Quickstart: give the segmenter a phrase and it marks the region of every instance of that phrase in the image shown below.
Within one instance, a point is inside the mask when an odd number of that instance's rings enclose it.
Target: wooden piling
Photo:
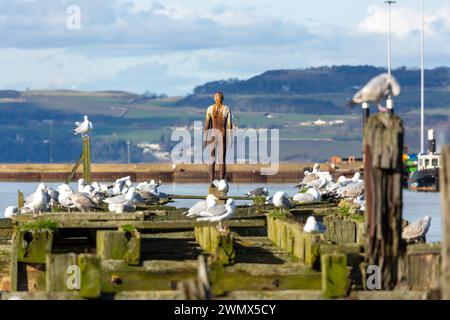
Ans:
[[[58,292],[71,291],[79,289],[76,276],[78,276],[76,268],[70,269],[68,268],[73,267],[77,267],[77,259],[75,253],[70,253],[66,254],[48,254],[46,258],[46,291],[54,292],[54,291]],[[73,287],[68,285],[69,277],[72,276],[74,281],[73,283]],[[75,273],[73,274],[69,274],[68,271]]]
[[[80,269],[81,280],[81,284],[80,295],[84,298],[96,298],[100,297],[101,293],[101,260],[99,256],[91,254],[80,254],[77,259],[78,265]]]
[[[347,295],[349,282],[348,275],[346,254],[334,253],[332,254],[322,254],[321,259],[322,285],[322,290],[325,297],[330,298],[335,298],[344,297]]]
[[[404,130],[401,119],[396,115],[384,113],[379,113],[369,117],[364,136],[365,155],[364,168],[366,208],[365,217],[366,227],[365,256],[367,265],[376,265],[380,267],[382,276],[382,289],[393,290],[401,279],[402,262],[405,251],[405,244],[401,237],[402,211],[402,161]]]
[[[443,299],[450,300],[450,145],[447,145],[442,148],[442,163],[440,171],[440,190],[441,196],[442,216],[443,236],[441,253],[442,257],[442,283],[441,294]]]

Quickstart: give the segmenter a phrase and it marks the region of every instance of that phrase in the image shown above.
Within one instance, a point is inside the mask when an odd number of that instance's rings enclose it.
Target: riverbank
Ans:
[[[204,182],[208,180],[207,164],[179,164],[174,167],[171,163],[127,164],[106,163],[104,164],[92,164],[92,179],[96,181],[113,181],[124,176],[131,176],[133,181],[142,181],[152,179],[160,180],[164,182]],[[315,163],[280,163],[277,173],[273,175],[261,175],[261,169],[269,167],[257,164],[231,164],[227,165],[227,179],[231,182],[298,182],[303,176],[303,172],[305,168],[312,167]],[[73,164],[39,164],[0,164],[0,181],[7,182],[17,182],[21,181],[36,182],[65,181],[73,168]],[[361,162],[343,163],[338,165],[337,168],[340,172],[345,173],[353,171],[363,167]],[[331,170],[329,163],[321,163],[322,170]],[[75,178],[82,177],[82,169],[80,165]]]

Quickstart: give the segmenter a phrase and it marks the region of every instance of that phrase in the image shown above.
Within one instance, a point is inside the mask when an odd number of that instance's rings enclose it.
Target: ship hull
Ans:
[[[433,169],[429,169],[419,170],[413,173],[408,180],[408,189],[413,191],[434,192],[439,192],[439,171],[438,167]]]

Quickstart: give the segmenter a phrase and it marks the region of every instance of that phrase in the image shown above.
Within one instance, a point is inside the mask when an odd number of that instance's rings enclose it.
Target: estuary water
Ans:
[[[426,214],[432,217],[431,226],[427,236],[427,242],[436,242],[441,241],[442,236],[440,202],[440,193],[420,193],[404,190],[403,194],[404,202],[403,214],[404,218],[411,222],[423,218]],[[0,182],[0,217],[3,217],[5,208],[10,205],[17,205],[17,190],[24,192],[25,196],[31,194],[37,188],[37,183],[33,182]],[[208,187],[207,183],[194,183],[190,184],[184,183],[164,183],[158,190],[169,194],[186,195],[206,195]],[[229,196],[243,195],[248,191],[260,186],[259,184],[247,183],[230,183]],[[280,190],[286,192],[291,196],[295,194],[294,183],[274,183],[265,185],[271,195],[275,192]],[[178,207],[189,207],[198,200],[178,199],[172,204]],[[48,187],[56,188],[60,183],[46,183]],[[76,183],[71,186],[76,190]],[[246,203],[239,200],[239,204]]]

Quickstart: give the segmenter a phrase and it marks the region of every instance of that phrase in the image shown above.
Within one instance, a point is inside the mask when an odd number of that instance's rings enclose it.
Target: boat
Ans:
[[[435,192],[439,192],[439,173],[441,165],[441,155],[435,151],[436,147],[435,148],[434,130],[430,129],[428,132],[428,138],[429,144],[428,153],[418,154],[417,159],[417,170],[412,172],[408,180],[407,184],[409,190],[416,191]]]
[[[407,186],[409,190],[418,191],[439,192],[439,174],[441,163],[441,158],[440,154],[436,153],[436,144],[434,136],[434,130],[432,129],[428,130],[428,152],[424,153],[424,108],[425,104],[424,91],[425,82],[424,73],[424,38],[425,34],[424,19],[424,8],[422,8],[422,19],[421,64],[421,112],[420,139],[421,143],[420,152],[417,156],[417,170],[411,172],[407,182]]]

